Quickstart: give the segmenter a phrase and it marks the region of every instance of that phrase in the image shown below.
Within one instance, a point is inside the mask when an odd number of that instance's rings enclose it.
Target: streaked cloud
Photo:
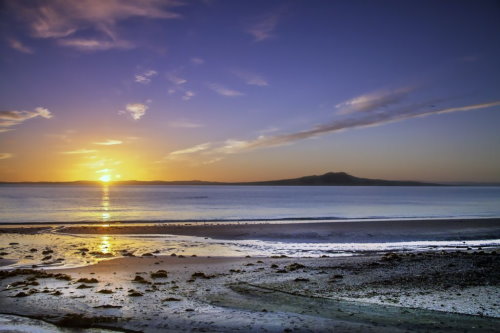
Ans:
[[[338,114],[347,114],[357,112],[371,112],[378,111],[382,108],[398,103],[404,100],[413,89],[414,88],[402,88],[395,90],[385,90],[367,94],[365,94],[343,102],[336,105],[336,108],[339,109]]]
[[[97,150],[87,149],[83,148],[85,149],[80,149],[69,151],[61,152],[61,154],[75,155],[79,155],[92,154],[97,152]]]
[[[173,154],[192,155],[198,160],[203,161],[220,159],[229,154],[233,154],[257,149],[287,145],[299,141],[351,129],[384,125],[384,124],[448,113],[478,110],[500,106],[500,101],[495,101],[470,105],[440,108],[435,108],[434,104],[437,100],[427,100],[417,103],[404,102],[404,97],[408,92],[408,88],[387,92],[362,95],[339,104],[339,109],[350,111],[341,113],[346,116],[306,129],[289,133],[279,134],[270,136],[262,135],[250,140],[239,140],[231,139],[221,142],[206,143],[171,153],[169,157]]]
[[[269,85],[268,81],[262,76],[251,72],[238,70],[236,70],[232,73],[241,79],[247,84],[250,85],[261,86],[261,87]]]
[[[149,107],[145,104],[139,103],[132,103],[126,105],[126,111],[122,111],[118,112],[121,114],[125,114],[127,113],[131,115],[134,120],[138,120],[145,115],[145,114]]]
[[[94,142],[94,144],[99,145],[109,146],[110,145],[119,145],[123,143],[124,142],[120,140],[108,139],[107,140],[100,142]]]
[[[46,108],[41,107],[37,107],[34,111],[0,111],[0,132],[5,132],[9,130],[8,126],[9,127],[17,125],[25,121],[33,118],[40,117],[47,119],[49,119],[53,117],[52,113]]]
[[[188,148],[174,151],[168,154],[167,158],[171,158],[176,156],[190,154],[196,153],[207,150],[208,149],[212,146],[212,143],[208,142],[204,143]]]
[[[167,74],[167,79],[172,83],[176,85],[183,85],[183,84],[187,83],[187,80],[176,75],[172,73],[168,73],[170,74]]]
[[[202,124],[194,122],[184,119],[180,119],[180,120],[169,122],[168,125],[169,127],[180,128],[199,128],[205,126]]]
[[[135,75],[135,82],[143,84],[149,84],[151,81],[153,76],[155,76],[158,74],[157,71],[153,70],[147,70],[142,73],[138,74]]]
[[[13,157],[13,154],[9,153],[0,153],[0,160],[4,159],[8,159]]]
[[[200,65],[205,63],[205,60],[203,58],[197,57],[192,57],[190,60],[191,63],[196,65]]]
[[[249,26],[246,30],[246,32],[254,37],[254,42],[259,42],[275,37],[274,32],[282,16],[281,11],[276,11],[261,16],[255,19]]]
[[[9,46],[13,49],[14,49],[20,52],[28,54],[32,54],[34,53],[33,49],[25,45],[20,41],[16,39],[10,38],[12,39],[8,39]]]
[[[57,43],[63,46],[70,47],[77,49],[81,51],[101,51],[113,49],[128,49],[136,47],[132,43],[124,40],[112,40],[94,39],[72,38],[67,39],[60,39]]]
[[[227,88],[219,84],[213,83],[209,83],[208,86],[209,88],[218,94],[223,96],[232,97],[240,96],[244,95],[243,93],[232,89]]]

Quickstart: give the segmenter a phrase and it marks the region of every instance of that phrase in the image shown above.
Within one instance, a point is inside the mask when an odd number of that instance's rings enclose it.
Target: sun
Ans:
[[[111,180],[111,175],[105,174],[107,175],[104,175],[99,178],[101,180],[99,181],[106,182],[110,182]]]

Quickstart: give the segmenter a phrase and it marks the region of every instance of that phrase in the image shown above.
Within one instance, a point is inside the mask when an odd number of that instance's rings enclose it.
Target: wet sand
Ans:
[[[74,234],[161,234],[184,235],[219,239],[238,240],[254,239],[259,240],[272,240],[302,242],[333,242],[337,243],[360,242],[384,242],[430,240],[460,240],[483,239],[500,239],[500,218],[492,218],[490,219],[472,219],[454,220],[450,219],[436,220],[410,220],[360,221],[289,223],[247,223],[219,224],[203,223],[181,224],[133,225],[114,225],[104,228],[100,226],[70,226],[62,227],[59,231]],[[5,231],[4,227],[0,232]]]
[[[351,331],[376,332],[420,332],[436,330],[495,332],[500,324],[500,310],[498,302],[500,294],[500,257],[495,250],[471,249],[463,252],[390,253],[338,258],[247,258],[166,256],[119,258],[80,268],[47,271],[51,276],[45,276],[37,271],[19,271],[11,277],[4,273],[0,281],[0,307],[4,313],[27,315],[60,325],[118,328],[133,331],[157,332],[200,331],[232,332],[236,331],[303,332]]]

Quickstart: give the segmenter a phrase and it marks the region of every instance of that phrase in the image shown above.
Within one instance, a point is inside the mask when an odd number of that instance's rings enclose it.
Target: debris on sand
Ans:
[[[111,290],[107,289],[102,289],[98,291],[97,292],[97,293],[106,294],[110,294],[115,293]]]
[[[159,270],[156,272],[151,272],[150,276],[154,279],[159,278],[167,278],[168,276],[168,272],[164,270]]]
[[[99,309],[108,309],[117,308],[121,308],[123,307],[119,305],[115,305],[105,304],[104,305],[94,306],[94,308]]]
[[[137,275],[136,275],[134,279],[131,281],[133,282],[145,284],[150,284],[152,283],[141,276]]]
[[[67,327],[89,328],[103,323],[113,323],[117,321],[117,317],[88,317],[82,314],[67,314],[58,321],[56,323],[57,325]]]
[[[191,275],[191,276],[193,279],[197,278],[210,279],[216,276],[211,275],[207,275],[203,272],[196,272]]]
[[[98,283],[99,281],[97,279],[93,278],[81,278],[76,281],[76,282],[81,283]]]
[[[75,288],[78,289],[82,289],[93,288],[92,286],[84,285],[86,284],[82,284],[77,287]]]
[[[129,293],[129,296],[132,297],[138,297],[143,296],[143,293],[137,291],[133,291]]]
[[[171,297],[170,297],[163,299],[162,302],[177,302],[182,300],[177,298]]]
[[[298,263],[293,263],[285,267],[288,271],[295,271],[299,269],[301,269],[307,267],[302,264]]]

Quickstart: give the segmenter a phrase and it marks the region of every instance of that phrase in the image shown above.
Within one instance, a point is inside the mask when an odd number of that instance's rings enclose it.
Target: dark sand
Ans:
[[[249,239],[303,242],[333,242],[337,243],[360,242],[390,242],[428,240],[445,240],[500,239],[500,218],[486,219],[446,220],[413,220],[342,222],[275,223],[248,223],[218,224],[201,223],[185,224],[129,225],[114,225],[104,228],[100,226],[67,226],[60,229],[61,232],[76,234],[161,234],[184,235],[221,239],[244,240]],[[2,228],[0,232],[6,232],[6,228]]]

